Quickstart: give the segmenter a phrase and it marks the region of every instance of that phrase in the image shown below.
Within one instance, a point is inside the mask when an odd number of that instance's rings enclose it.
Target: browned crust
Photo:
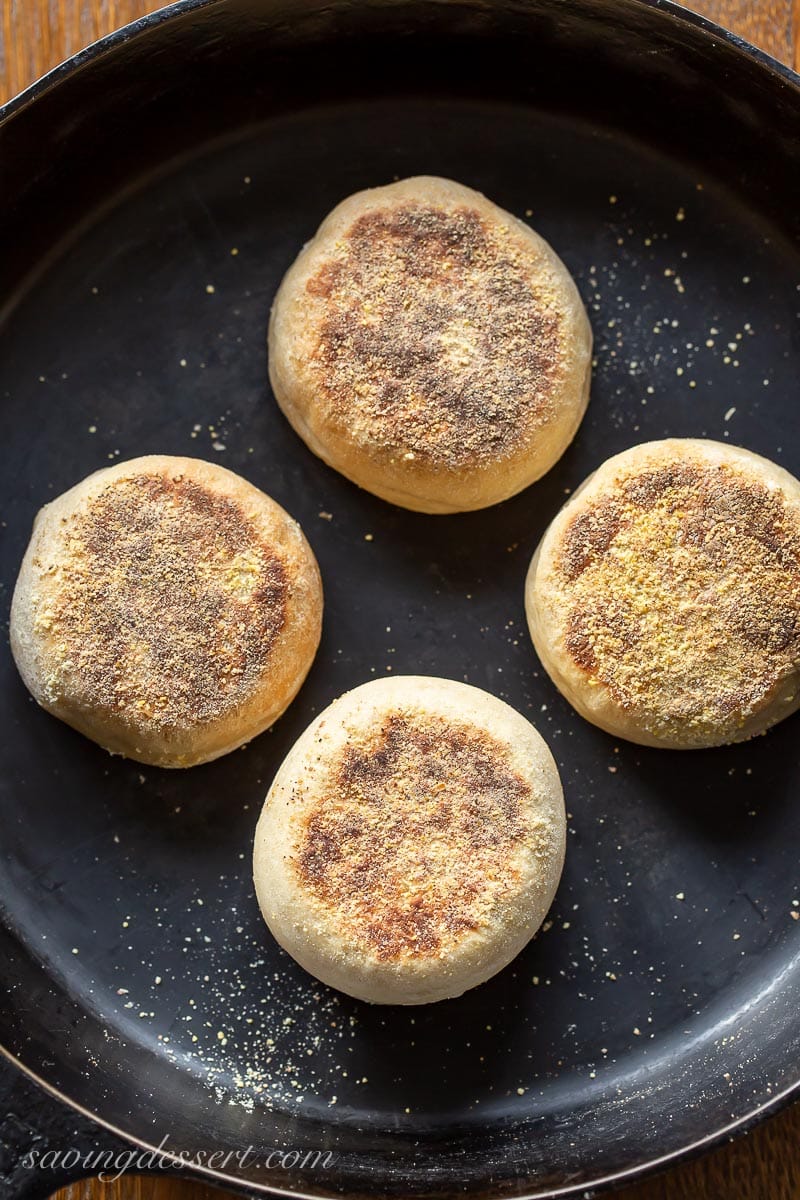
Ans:
[[[48,641],[48,699],[56,702],[65,691],[73,702],[158,731],[198,727],[233,711],[251,692],[269,664],[275,643],[285,625],[289,584],[283,561],[239,503],[181,474],[141,473],[112,481],[71,516],[61,517],[62,552],[54,566],[56,586],[48,589],[50,600],[37,612],[35,630]]]
[[[564,648],[591,686],[603,685],[622,710],[634,712],[639,723],[653,735],[679,735],[682,730],[730,737],[771,698],[778,684],[800,668],[800,509],[780,491],[733,464],[694,461],[650,467],[623,478],[588,504],[566,526],[556,551],[556,586],[563,608]]]
[[[411,200],[368,211],[357,218],[305,286],[310,297],[325,300],[324,314],[317,325],[310,366],[333,422],[347,428],[351,436],[389,459],[454,470],[494,461],[517,453],[553,415],[553,392],[564,358],[564,317],[550,289],[536,279],[532,250],[465,204],[447,208]]]
[[[300,883],[333,915],[337,930],[364,947],[373,959],[384,962],[442,956],[468,933],[481,928],[494,908],[520,879],[522,850],[535,838],[530,819],[531,786],[510,765],[508,750],[485,731],[432,714],[418,715],[397,712],[387,714],[373,734],[352,741],[331,769],[323,796],[304,815],[293,868]]]

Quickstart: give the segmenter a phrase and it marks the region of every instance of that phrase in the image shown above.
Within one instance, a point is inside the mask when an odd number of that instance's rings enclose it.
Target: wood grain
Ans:
[[[790,65],[798,66],[798,21],[800,17],[800,2],[789,0],[701,0],[697,0],[688,6],[737,33],[776,58]]]
[[[624,1200],[800,1200],[800,1105],[763,1125],[751,1135],[705,1157],[623,1191]],[[9,98],[60,61],[107,32],[162,6],[161,0],[0,0],[0,101]],[[800,69],[800,0],[696,0],[695,9],[732,29],[777,58]],[[219,1200],[224,1195],[215,1188],[163,1177],[126,1177],[111,1185],[88,1180],[59,1192],[59,1200]]]
[[[0,0],[2,8],[2,39],[0,43],[0,102],[17,93],[49,69],[107,33],[147,13],[164,6],[163,0]]]

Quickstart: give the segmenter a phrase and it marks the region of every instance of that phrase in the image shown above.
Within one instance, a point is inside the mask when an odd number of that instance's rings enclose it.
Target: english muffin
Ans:
[[[445,513],[477,509],[500,502],[531,484],[552,466],[572,440],[588,403],[592,338],[587,315],[570,274],[550,246],[527,225],[466,186],[436,177],[418,177],[353,194],[332,211],[284,277],[274,304],[269,331],[270,378],[277,401],[297,432],[317,455],[356,484],[392,503],[423,512]]]
[[[547,746],[533,726],[507,704],[472,686],[437,678],[399,677],[369,682],[340,697],[309,726],[287,756],[270,789],[255,833],[254,882],[263,916],[278,942],[311,974],[343,992],[373,1003],[414,1005],[454,997],[488,979],[512,960],[536,931],[552,901],[561,874],[565,844],[565,819],[560,776]]]
[[[40,705],[113,753],[162,767],[188,767],[226,754],[271,725],[295,696],[312,662],[321,633],[322,591],[316,560],[297,523],[269,497],[237,475],[221,467],[190,458],[148,456],[100,470],[47,505],[38,514],[13,597],[10,631],[12,651],[24,682]]]
[[[671,439],[636,446],[606,461],[564,506],[545,534],[531,564],[526,587],[526,609],[534,646],[552,680],[582,716],[610,733],[646,745],[684,749],[706,747],[745,740],[793,713],[800,705],[800,483],[783,468],[747,450],[707,440]]]

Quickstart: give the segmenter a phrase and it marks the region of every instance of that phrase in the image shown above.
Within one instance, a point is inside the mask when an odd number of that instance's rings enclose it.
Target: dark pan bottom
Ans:
[[[244,474],[299,518],[321,563],[327,601],[323,644],[306,688],[274,730],[222,762],[171,774],[110,757],[33,706],[5,653],[1,662],[5,771],[0,803],[4,847],[0,891],[22,954],[14,969],[31,1002],[1,1018],[10,1047],[51,1083],[80,1098],[92,1076],[92,1108],[134,1136],[159,1142],[171,1111],[170,1143],[179,1147],[335,1146],[341,1154],[336,1183],[318,1173],[310,1187],[367,1186],[370,1161],[382,1162],[381,1191],[473,1187],[502,1192],[600,1174],[668,1153],[754,1109],[793,1082],[798,1045],[797,803],[797,717],[748,746],[674,755],[618,743],[579,720],[541,673],[525,629],[521,587],[534,545],[566,496],[602,459],[639,441],[670,435],[706,436],[747,446],[797,471],[800,439],[796,411],[798,249],[716,182],[613,131],[511,105],[407,99],[313,109],[279,118],[137,182],[52,258],[20,300],[0,334],[4,427],[2,583],[7,597],[38,505],[108,462],[153,452],[202,456]],[[281,274],[333,204],[354,190],[418,172],[449,176],[481,190],[546,235],[575,274],[595,327],[597,365],[590,410],[572,447],[544,481],[499,508],[454,518],[423,517],[390,507],[351,486],[312,457],[281,417],[266,386],[265,326]],[[313,715],[344,689],[390,671],[461,678],[500,695],[531,718],[551,744],[565,781],[570,831],[566,872],[549,922],[525,952],[492,982],[458,1000],[420,1009],[374,1009],[319,986],[274,946],[258,915],[250,878],[251,837],[262,799],[280,760]]]

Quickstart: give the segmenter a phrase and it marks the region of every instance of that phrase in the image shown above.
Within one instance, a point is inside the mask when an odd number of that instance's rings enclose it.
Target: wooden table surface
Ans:
[[[763,1125],[751,1135],[697,1161],[623,1191],[624,1200],[800,1200],[800,1104]],[[0,102],[19,91],[49,68],[107,32],[163,5],[159,0],[0,0],[2,8],[0,35]],[[696,0],[694,7],[800,71],[800,0]],[[112,1185],[90,1180],[62,1191],[57,1200],[219,1200],[223,1195],[217,1189],[163,1178],[127,1177]]]

